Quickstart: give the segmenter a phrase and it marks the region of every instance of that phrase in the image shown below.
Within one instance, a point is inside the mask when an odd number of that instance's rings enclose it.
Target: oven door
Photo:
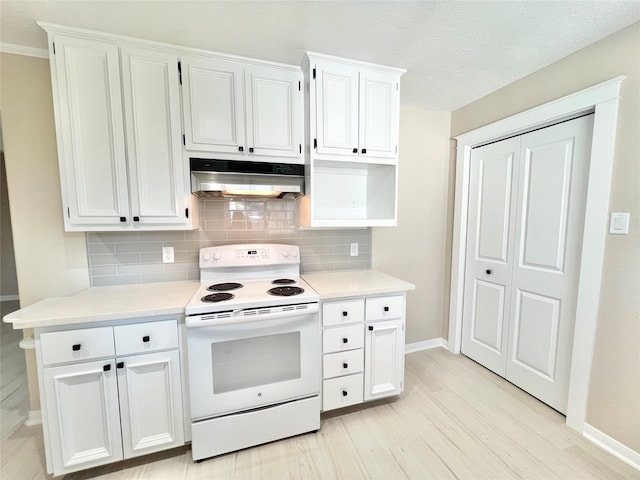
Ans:
[[[225,319],[209,319],[207,315],[186,318],[187,327],[191,414],[194,421],[275,404],[319,394],[321,382],[320,357],[320,332],[318,303],[307,304],[302,308],[282,307],[244,311]]]

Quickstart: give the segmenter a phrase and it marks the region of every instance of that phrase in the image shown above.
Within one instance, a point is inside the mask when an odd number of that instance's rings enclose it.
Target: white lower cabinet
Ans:
[[[391,295],[351,298],[343,300],[323,302],[322,307],[323,339],[323,401],[322,410],[326,411],[399,394],[403,391],[404,352],[405,295]]]
[[[182,388],[177,326],[177,320],[162,321],[36,333],[38,364],[42,385],[41,398],[48,471],[56,476],[182,445],[184,441]],[[117,355],[125,351],[128,355]]]

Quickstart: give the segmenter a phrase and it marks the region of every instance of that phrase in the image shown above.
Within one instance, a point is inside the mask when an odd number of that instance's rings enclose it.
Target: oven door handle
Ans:
[[[285,322],[290,318],[311,315],[319,312],[319,306],[317,303],[305,304],[305,308],[297,308],[294,306],[290,309],[286,307],[278,307],[276,311],[272,311],[268,313],[256,313],[267,308],[261,309],[237,310],[232,312],[227,316],[216,318],[217,314],[192,316],[185,319],[185,324],[187,328],[195,328],[245,323],[258,322],[269,320],[281,320]],[[251,311],[255,311],[255,314],[246,314]]]

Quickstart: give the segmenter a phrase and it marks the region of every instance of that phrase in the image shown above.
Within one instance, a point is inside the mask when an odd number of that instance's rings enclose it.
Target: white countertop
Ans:
[[[32,328],[95,322],[176,314],[184,314],[184,308],[201,283],[195,281],[178,281],[146,284],[133,284],[118,286],[95,287],[84,290],[73,296],[52,298],[43,300],[4,316],[3,321],[13,324],[14,329]]]
[[[303,279],[313,287],[318,293],[322,300],[340,298],[352,296],[358,296],[382,294],[401,292],[415,289],[415,285],[392,276],[375,270],[350,270],[344,271],[311,273],[302,275]]]

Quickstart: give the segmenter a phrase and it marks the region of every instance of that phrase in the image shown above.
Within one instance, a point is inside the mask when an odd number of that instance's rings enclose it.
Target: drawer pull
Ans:
[[[348,363],[344,362],[346,363],[343,363],[343,367],[344,369],[348,368]]]
[[[111,369],[111,364],[107,364],[103,366],[103,371],[110,371]]]
[[[370,325],[369,327],[368,325],[368,330],[371,331],[375,330],[374,329],[374,327]]]
[[[343,397],[346,397],[348,394],[349,393],[345,390],[343,390],[342,393]]]
[[[348,312],[347,311],[343,311],[342,313],[343,317],[344,317],[348,316]]]
[[[385,312],[388,312],[389,311],[389,307],[387,306],[385,306],[384,309]]]
[[[142,341],[146,343],[150,341],[150,337],[148,336],[143,336]]]
[[[75,351],[79,351],[81,348],[81,344],[75,344],[73,345],[72,346],[72,350]]]
[[[346,337],[342,339],[343,343],[344,344],[348,343],[348,337],[347,339]]]
[[[119,369],[124,368],[124,362],[121,361],[116,364],[116,367]]]

